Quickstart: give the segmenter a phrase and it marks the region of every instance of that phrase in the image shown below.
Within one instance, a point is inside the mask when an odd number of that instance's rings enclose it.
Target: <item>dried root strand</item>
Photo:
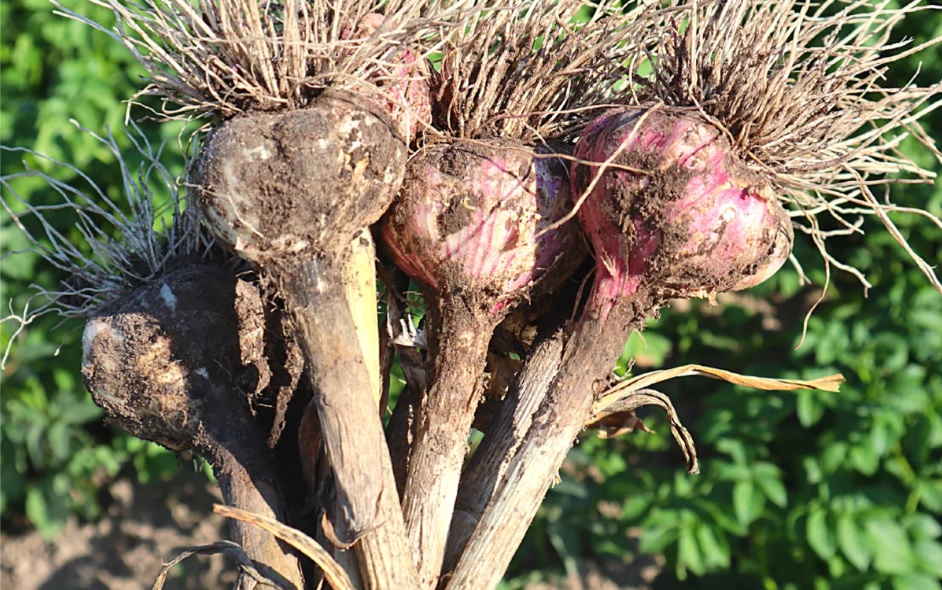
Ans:
[[[477,0],[477,14],[455,33],[454,39],[445,46],[432,98],[438,109],[436,127],[447,135],[462,138],[505,137],[532,143],[549,138],[570,137],[607,103],[613,87],[630,70],[622,65],[631,62],[631,55],[640,55],[638,39],[646,32],[637,16],[652,9],[651,2],[640,2],[630,9],[623,8],[618,2],[607,0],[592,5],[576,0],[553,2],[531,0],[510,6]],[[613,37],[621,40],[615,48],[612,42]]]
[[[942,153],[917,120],[942,105],[942,81],[923,88],[911,80],[899,88],[887,86],[885,74],[892,63],[942,43],[942,36],[915,46],[910,39],[894,39],[894,29],[900,22],[933,7],[919,1],[897,8],[887,0],[846,0],[819,2],[792,0],[747,0],[740,2],[706,1],[692,4],[689,16],[681,21],[661,13],[646,14],[649,29],[660,32],[646,50],[655,75],[633,80],[639,84],[621,101],[659,103],[698,111],[728,135],[740,158],[788,192],[782,197],[797,209],[793,215],[802,230],[812,235],[827,264],[849,271],[869,286],[861,272],[832,258],[825,249],[825,240],[835,233],[821,229],[815,216],[829,214],[845,233],[862,233],[859,222],[862,215],[875,215],[941,293],[942,287],[933,268],[915,253],[890,219],[890,213],[905,212],[923,215],[942,229],[942,221],[930,212],[899,207],[873,193],[874,187],[896,183],[932,183],[935,176],[897,148],[910,135],[942,163]]]
[[[239,568],[240,573],[263,587],[268,586],[276,588],[284,588],[288,587],[278,581],[279,576],[270,570],[263,573],[258,569],[268,570],[263,565],[254,563],[246,554],[242,547],[231,541],[218,541],[210,544],[188,547],[170,561],[162,566],[151,590],[163,590],[168,575],[175,566],[194,555],[207,555],[222,554],[234,559]]]
[[[424,18],[425,0],[394,0],[381,4],[384,18],[377,27],[360,28],[380,10],[375,3],[350,0],[288,0],[262,3],[251,0],[147,0],[131,5],[119,0],[89,0],[113,11],[118,23],[114,31],[52,0],[61,14],[76,19],[104,32],[126,47],[149,73],[148,86],[134,97],[155,96],[162,100],[161,114],[168,119],[187,119],[212,113],[227,118],[248,111],[304,108],[326,88],[376,93],[391,74],[398,59],[409,44],[419,45],[423,52],[435,50],[433,30],[444,31],[443,21]],[[462,12],[460,1],[441,13]],[[360,30],[369,30],[369,38],[355,38]],[[432,39],[432,44],[423,48],[422,42]]]
[[[327,550],[314,539],[300,531],[264,515],[227,506],[216,504],[212,510],[216,513],[258,527],[290,545],[309,558],[320,568],[331,588],[338,590],[353,590],[354,586],[347,574]]]
[[[71,277],[53,289],[34,286],[39,303],[30,310],[31,303],[19,314],[8,315],[0,321],[15,321],[18,325],[3,356],[5,362],[16,335],[37,318],[51,312],[66,318],[88,318],[103,306],[137,287],[157,280],[173,261],[183,257],[208,255],[213,243],[200,229],[197,209],[185,206],[181,188],[172,173],[160,162],[161,146],[152,146],[138,127],[132,123],[127,136],[144,162],[135,170],[121,154],[116,138],[110,133],[103,137],[79,126],[85,133],[90,133],[115,156],[122,178],[121,192],[127,206],[115,201],[85,173],[72,165],[50,159],[29,149],[0,146],[2,152],[27,154],[68,170],[78,178],[83,186],[71,185],[24,164],[25,171],[0,177],[4,193],[1,204],[32,246],[29,250],[40,255],[44,261]],[[40,177],[59,197],[58,201],[47,205],[31,204],[16,190],[21,178]],[[79,246],[46,218],[62,210],[71,210],[76,215],[75,229],[83,238]],[[168,194],[167,202],[155,204],[156,194]],[[4,257],[18,254],[10,251]]]
[[[647,405],[662,407],[667,414],[671,433],[684,455],[688,473],[693,474],[700,473],[694,438],[683,425],[670,399],[666,394],[650,388],[646,388],[633,391],[604,409],[593,414],[586,426],[588,428],[600,428],[600,438],[612,438],[620,434],[630,432],[636,428],[650,432],[640,419],[634,414],[634,410]]]
[[[724,381],[740,386],[769,391],[787,391],[817,389],[822,391],[837,392],[845,377],[835,374],[812,380],[766,378],[738,374],[728,371],[695,364],[690,364],[672,368],[648,372],[616,383],[595,400],[591,417],[586,424],[586,428],[600,428],[602,438],[614,437],[637,428],[647,431],[646,427],[634,414],[634,410],[645,405],[655,405],[664,409],[668,416],[671,432],[684,454],[689,474],[699,470],[694,440],[682,423],[668,396],[649,387],[654,384],[675,378],[690,376],[701,376]]]

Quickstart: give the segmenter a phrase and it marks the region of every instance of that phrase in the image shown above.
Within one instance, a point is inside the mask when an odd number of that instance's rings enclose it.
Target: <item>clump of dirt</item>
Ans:
[[[83,378],[96,403],[105,409],[110,421],[136,436],[178,451],[203,445],[205,412],[216,412],[202,383],[229,383],[228,390],[233,399],[223,405],[224,412],[245,414],[245,422],[250,422],[247,405],[233,404],[241,395],[234,382],[243,370],[242,350],[260,349],[264,342],[251,342],[251,338],[261,338],[262,332],[250,329],[240,334],[239,326],[252,326],[262,314],[262,299],[257,290],[218,265],[195,264],[182,266],[153,284],[139,289],[105,307],[89,320],[83,339]]]

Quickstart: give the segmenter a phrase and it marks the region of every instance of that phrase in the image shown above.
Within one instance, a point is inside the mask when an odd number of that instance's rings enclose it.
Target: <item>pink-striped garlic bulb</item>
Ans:
[[[726,137],[720,131],[693,114],[629,108],[601,116],[587,127],[576,146],[575,157],[598,165],[573,164],[574,190],[580,192],[595,184],[579,211],[579,219],[594,248],[597,261],[596,291],[599,305],[604,307],[621,294],[644,289],[664,297],[699,297],[755,286],[776,272],[790,255],[793,237],[791,224],[769,181],[749,169],[734,154]]]
[[[490,338],[497,324],[514,306],[536,290],[550,288],[569,275],[586,254],[575,220],[553,227],[572,208],[567,170],[562,160],[507,140],[468,141],[427,146],[410,160],[401,192],[381,224],[380,235],[394,261],[423,286],[433,322],[431,345],[434,367],[429,389],[422,395],[402,502],[409,537],[419,565],[421,587],[433,588],[440,573],[461,470],[468,447],[468,437],[479,397]]]

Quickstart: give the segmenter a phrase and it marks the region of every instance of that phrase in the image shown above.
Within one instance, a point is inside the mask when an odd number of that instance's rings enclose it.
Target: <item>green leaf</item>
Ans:
[[[900,574],[910,571],[913,567],[914,558],[909,539],[900,523],[889,515],[880,515],[866,520],[864,525],[868,534],[871,549],[874,556],[874,567],[878,572],[891,574]]]
[[[42,537],[48,540],[54,538],[65,525],[69,514],[68,500],[65,496],[53,493],[45,486],[37,486],[27,490],[26,501],[26,515],[35,526]]]
[[[644,528],[645,534],[640,537],[639,550],[643,553],[661,553],[672,543],[676,541],[678,536],[677,527],[655,526],[645,523]]]
[[[764,507],[765,499],[763,495],[758,491],[756,486],[753,481],[749,480],[739,481],[734,484],[732,496],[733,506],[738,522],[743,525],[747,525],[754,521],[761,514]]]
[[[905,516],[902,521],[905,528],[915,540],[931,540],[942,536],[942,525],[939,521],[928,514],[922,513],[916,513]]]
[[[797,403],[796,408],[799,421],[803,427],[808,428],[817,423],[824,415],[825,406],[820,400],[819,392],[813,391],[802,390],[797,392]]]
[[[848,457],[852,466],[859,472],[869,476],[875,474],[879,466],[879,455],[868,439],[864,439],[857,444],[851,447]]]
[[[742,536],[746,535],[748,531],[748,527],[742,524],[734,518],[729,509],[728,505],[724,503],[721,505],[707,497],[694,499],[694,503],[696,507],[704,512],[709,516],[709,520],[722,531],[726,531],[735,536]]]
[[[836,546],[834,536],[830,527],[827,522],[827,516],[825,511],[818,506],[810,511],[806,525],[806,532],[808,543],[818,556],[827,561],[834,556],[836,552]]]
[[[745,480],[751,479],[752,473],[751,467],[745,463],[745,458],[742,458],[743,463],[730,463],[726,461],[718,460],[711,462],[710,469],[716,477],[722,480],[732,481]]]
[[[919,494],[919,498],[922,504],[929,509],[936,512],[942,512],[942,479],[928,480],[920,479],[915,482],[915,487]]]
[[[859,570],[864,571],[870,566],[871,554],[865,531],[859,528],[856,523],[854,514],[845,512],[838,517],[837,526],[837,538],[841,551],[851,564]]]
[[[647,518],[643,521],[642,526],[646,532],[640,539],[639,550],[643,553],[660,553],[678,539],[678,526],[681,516],[676,510],[658,510],[649,514]]]
[[[632,359],[639,368],[659,367],[663,365],[666,357],[672,347],[672,342],[664,336],[653,331],[642,334],[638,332],[632,333],[625,345],[622,354],[616,365],[623,370]]]
[[[820,466],[817,460],[813,457],[805,457],[802,463],[804,470],[806,479],[808,483],[815,484],[819,483],[823,478],[823,474]]]
[[[622,503],[622,517],[624,520],[631,521],[636,519],[649,510],[649,498],[645,495],[636,495],[629,498]]]
[[[693,522],[688,522],[681,528],[678,541],[678,562],[698,576],[706,572],[703,557],[699,548],[696,540]]]
[[[766,498],[779,507],[784,508],[787,504],[787,492],[785,487],[776,473],[761,474],[757,472],[755,481],[761,489]]]
[[[848,452],[848,445],[843,442],[832,442],[826,446],[820,456],[819,464],[822,470],[825,474],[829,474],[833,473],[846,461]]]
[[[730,547],[723,532],[719,530],[719,537],[711,524],[699,521],[696,528],[698,545],[704,558],[705,564],[708,568],[724,569],[729,567],[730,563]]]
[[[920,540],[915,543],[913,549],[919,569],[942,579],[942,544],[934,541],[924,540]]]
[[[72,454],[71,444],[72,438],[72,431],[66,423],[58,422],[53,424],[46,430],[45,435],[51,458],[57,463],[64,461]]]
[[[67,413],[62,417],[71,425],[81,425],[91,421],[100,419],[104,412],[101,407],[97,405],[91,400],[90,396],[80,399],[76,399],[73,403],[69,404]]]
[[[894,590],[940,590],[941,587],[938,579],[928,575],[912,572],[893,576],[892,583]]]

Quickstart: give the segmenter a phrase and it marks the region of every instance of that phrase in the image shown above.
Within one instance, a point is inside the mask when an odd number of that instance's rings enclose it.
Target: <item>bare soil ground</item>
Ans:
[[[212,513],[212,504],[221,501],[217,488],[203,474],[184,467],[170,480],[142,485],[123,477],[109,485],[108,492],[113,499],[104,516],[96,523],[79,523],[73,517],[54,541],[46,542],[34,531],[18,534],[0,531],[0,589],[5,590],[138,590],[151,587],[162,565],[176,556],[186,547],[210,543],[229,537],[224,518]],[[664,565],[661,556],[642,556],[626,563],[581,561],[569,575],[548,575],[546,581],[527,583],[525,590],[647,590]],[[235,565],[218,555],[192,557],[176,567],[164,586],[165,590],[210,590],[231,588],[235,578]]]
[[[0,532],[0,587],[5,590],[138,590],[151,587],[163,563],[172,559],[185,547],[209,543],[226,538],[227,526],[222,517],[212,514],[212,503],[221,501],[215,488],[202,473],[183,468],[171,480],[144,485],[139,485],[127,479],[119,479],[110,485],[108,491],[114,500],[98,522],[82,524],[72,519],[54,541],[46,542],[34,531],[18,535]],[[233,565],[220,556],[190,558],[174,569],[165,586],[167,590],[228,588],[235,578]]]

